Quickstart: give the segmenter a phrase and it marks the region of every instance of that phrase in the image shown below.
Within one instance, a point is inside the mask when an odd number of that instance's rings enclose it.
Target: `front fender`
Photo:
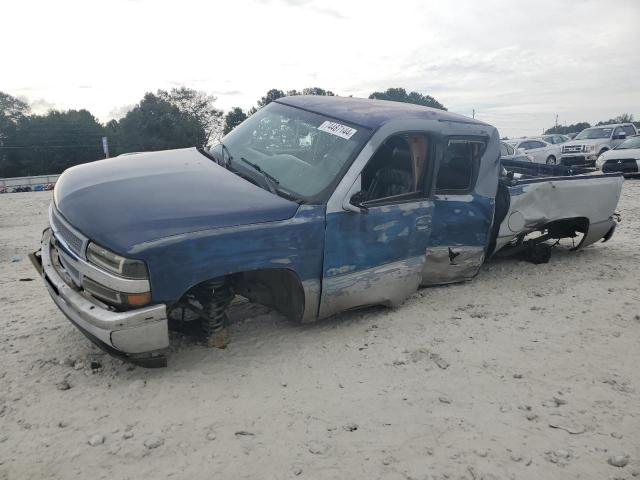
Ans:
[[[172,304],[176,302],[192,287],[208,279],[232,274],[257,270],[281,268],[293,271],[301,281],[320,281],[322,269],[322,255],[324,244],[325,207],[302,205],[291,219],[280,221],[213,229],[172,236],[138,245],[131,250],[137,257],[145,260],[149,268],[152,298],[153,302]]]

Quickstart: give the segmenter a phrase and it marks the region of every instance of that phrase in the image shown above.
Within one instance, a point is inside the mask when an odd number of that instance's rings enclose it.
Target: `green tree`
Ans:
[[[581,122],[565,126],[555,126],[544,131],[545,134],[565,134],[579,132],[587,128],[589,128],[592,126],[587,122]]]
[[[140,103],[138,104],[121,119],[116,123],[110,122],[108,129],[115,134],[115,139],[114,149],[116,153],[122,153],[136,151],[152,151],[205,145],[208,137],[202,119],[197,116],[183,111],[173,103],[166,99],[162,91],[158,94],[146,93]]]
[[[222,126],[222,118],[223,112],[213,106],[217,98],[204,92],[184,87],[174,88],[170,91],[158,90],[157,95],[159,98],[168,102],[178,108],[182,113],[196,122],[204,133],[203,138],[199,139],[195,145],[204,147],[221,134]]]
[[[601,121],[596,124],[596,126],[623,123],[633,123],[634,119],[633,114],[624,113],[614,118],[605,121]]]
[[[312,87],[308,88],[304,88],[302,92],[302,95],[307,95],[328,96],[335,96],[335,95],[332,91],[321,89],[323,88],[317,87]]]
[[[374,92],[368,97],[371,99],[376,99],[393,101],[416,104],[443,110],[447,110],[443,105],[434,98],[428,95],[424,95],[414,91],[407,93],[404,88],[389,88],[383,92]]]
[[[0,148],[15,135],[18,122],[29,112],[29,106],[22,100],[0,91]],[[2,160],[7,149],[0,149],[0,160]]]
[[[223,134],[227,134],[247,118],[247,114],[239,107],[235,107],[227,113],[224,118],[224,123]]]
[[[278,99],[286,96],[282,90],[276,89],[270,89],[266,94],[266,95],[260,98],[257,103],[259,109]]]
[[[88,110],[79,110],[59,111],[53,110],[44,115],[21,116],[16,123],[15,133],[4,142],[5,152],[0,165],[0,176],[20,176],[59,173],[71,166],[103,158],[101,138],[104,134],[104,128]]]
[[[10,122],[15,123],[29,112],[29,107],[27,103],[6,93],[0,91],[0,122]],[[4,123],[0,124],[0,125],[4,125]]]

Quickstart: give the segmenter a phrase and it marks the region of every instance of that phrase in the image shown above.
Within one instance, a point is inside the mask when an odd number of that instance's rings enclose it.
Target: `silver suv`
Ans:
[[[560,163],[564,165],[571,166],[577,165],[594,166],[599,155],[615,147],[629,137],[637,134],[636,127],[631,123],[614,124],[588,128],[582,131],[571,141],[562,144]]]

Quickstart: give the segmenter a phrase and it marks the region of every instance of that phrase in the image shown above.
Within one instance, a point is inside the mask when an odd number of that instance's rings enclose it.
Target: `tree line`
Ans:
[[[270,89],[267,94],[259,99],[256,106],[251,108],[248,112],[244,112],[240,107],[234,107],[225,115],[224,122],[223,133],[226,134],[259,109],[275,100],[286,96],[307,95],[335,96],[335,94],[331,91],[316,87],[304,89],[300,92],[296,90],[290,90],[286,92],[278,89]],[[443,110],[447,110],[444,106],[434,98],[414,91],[407,93],[404,88],[389,88],[384,92],[376,91],[369,95],[370,99],[388,100],[393,101],[416,104]]]
[[[158,150],[205,145],[213,139],[221,129],[223,112],[214,106],[215,97],[192,89],[181,87],[169,91],[159,90],[155,93],[146,93],[141,101],[121,118],[102,125],[87,109],[61,111],[51,110],[43,115],[32,114],[27,103],[0,91],[0,177],[9,177],[60,173],[71,166],[103,158],[102,137],[108,137],[109,155],[113,156],[128,152]]]
[[[259,109],[284,96],[301,95],[315,95],[336,96],[334,92],[317,87],[294,90],[269,89],[247,112],[237,106],[225,113],[215,106],[216,98],[204,92],[184,87],[146,93],[140,101],[121,118],[102,124],[86,109],[61,111],[52,110],[42,115],[32,113],[27,102],[0,91],[0,177],[9,177],[60,173],[71,166],[103,158],[102,137],[107,137],[110,157],[124,153],[191,147],[206,147],[234,128]],[[369,98],[411,103],[446,110],[445,106],[431,96],[398,87],[371,93]],[[570,133],[590,127],[588,122],[548,129],[545,133]],[[599,125],[634,121],[632,115],[624,114],[612,119],[596,123]]]
[[[123,153],[191,147],[205,147],[233,129],[250,115],[278,98],[290,95],[320,95],[335,96],[334,92],[317,87],[285,91],[278,89],[271,89],[257,101],[256,105],[246,112],[236,106],[226,113],[215,107],[216,98],[204,92],[184,87],[146,93],[139,103],[122,117],[102,124],[86,109],[61,111],[52,110],[42,115],[32,113],[27,102],[0,91],[0,177],[9,177],[60,173],[71,166],[103,158],[102,137],[107,137],[110,156],[115,156]],[[447,109],[432,97],[415,92],[407,92],[401,88],[391,88],[381,92],[373,92],[369,97],[420,104],[441,109]]]
[[[544,131],[544,134],[565,134],[579,132],[587,128],[593,127],[589,122],[577,122],[579,123],[563,126],[555,126]],[[608,120],[598,122],[593,126],[598,126],[622,123],[633,123],[640,130],[640,121],[634,121],[634,118],[632,114],[624,113],[616,117]]]

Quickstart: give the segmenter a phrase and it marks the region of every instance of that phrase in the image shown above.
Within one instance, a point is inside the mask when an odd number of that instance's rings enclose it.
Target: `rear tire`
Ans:
[[[535,264],[539,264],[548,263],[550,259],[552,251],[552,246],[548,244],[544,243],[540,243],[535,245],[529,249],[524,252],[524,259],[529,262]]]
[[[546,164],[549,165],[557,165],[557,161],[555,156],[551,155],[546,160]]]

